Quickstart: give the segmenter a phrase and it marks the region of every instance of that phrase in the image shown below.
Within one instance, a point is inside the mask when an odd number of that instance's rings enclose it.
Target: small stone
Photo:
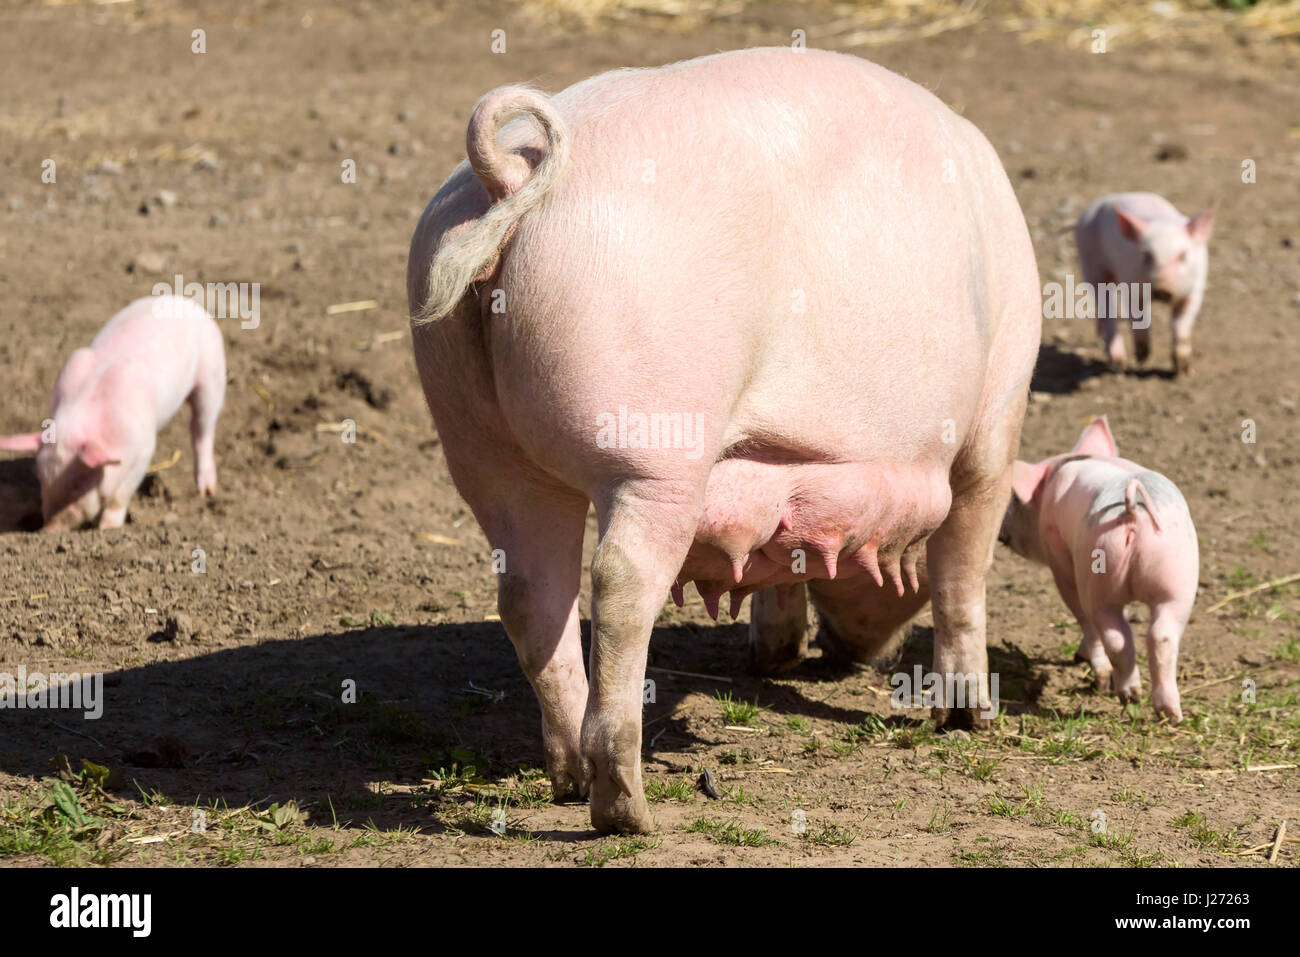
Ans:
[[[165,270],[166,261],[162,254],[155,251],[144,251],[137,255],[130,266],[129,271],[153,274],[160,274]]]

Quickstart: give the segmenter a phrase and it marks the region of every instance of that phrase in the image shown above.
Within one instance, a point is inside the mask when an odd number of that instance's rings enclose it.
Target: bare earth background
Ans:
[[[616,3],[163,2],[0,4],[0,362],[7,373],[0,432],[36,429],[61,362],[117,309],[180,272],[188,281],[261,282],[261,326],[225,322],[230,381],[218,439],[219,498],[195,498],[185,412],[159,438],[160,470],[135,499],[126,529],[42,536],[31,458],[0,460],[0,672],[103,671],[109,688],[101,721],[63,712],[0,711],[0,859],[6,863],[589,864],[1211,865],[1260,862],[1279,821],[1300,811],[1300,588],[1285,585],[1206,611],[1227,594],[1300,570],[1296,331],[1300,321],[1300,61],[1296,4],[1266,14],[1097,7],[1063,20],[1056,4],[828,5]],[[582,805],[553,806],[542,774],[538,710],[498,621],[487,544],[451,485],[413,370],[403,289],[407,244],[420,210],[461,157],[468,113],[483,91],[522,79],[554,91],[609,67],[659,64],[729,48],[787,42],[796,28],[813,44],[864,54],[926,86],[981,128],[1002,155],[1032,230],[1045,283],[1075,269],[1067,227],[1092,197],[1120,189],[1156,189],[1187,213],[1221,199],[1192,379],[1168,379],[1168,311],[1157,308],[1155,372],[1109,375],[1085,319],[1049,320],[1024,433],[1023,458],[1067,450],[1089,416],[1107,412],[1123,454],[1171,476],[1185,492],[1202,540],[1202,592],[1180,658],[1186,722],[1174,729],[1091,691],[1087,667],[1070,662],[1079,634],[1046,572],[999,548],[990,579],[990,652],[1006,713],[988,733],[935,736],[922,711],[891,711],[886,673],[836,673],[815,657],[777,681],[745,674],[744,622],[713,625],[697,597],[664,612],[650,652],[657,701],[647,706],[644,760],[659,833],[648,839],[597,838]],[[897,668],[930,663],[929,613],[919,618]],[[716,774],[724,799],[707,799],[694,784],[704,767]],[[1113,24],[1106,54],[1089,53],[1090,28]],[[348,417],[360,424],[356,445],[329,430]],[[329,314],[331,304],[372,299],[376,309]],[[492,30],[506,30],[507,53],[490,53]],[[1283,844],[1278,864],[1296,866],[1300,847]],[[359,703],[339,702],[346,679],[358,683]],[[357,183],[340,182],[341,163],[356,160]],[[44,160],[56,160],[57,184],[41,183]],[[207,53],[191,53],[191,31],[202,28]],[[1257,443],[1242,443],[1245,418],[1257,423]],[[1245,159],[1257,163],[1257,183],[1242,184]],[[195,548],[206,554],[206,574],[191,572]]]

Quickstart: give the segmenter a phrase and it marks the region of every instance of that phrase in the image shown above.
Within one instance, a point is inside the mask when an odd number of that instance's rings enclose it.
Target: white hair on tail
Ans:
[[[441,244],[429,266],[427,298],[412,323],[422,325],[445,317],[456,305],[474,280],[496,259],[508,235],[523,216],[538,206],[555,185],[569,156],[570,136],[564,122],[545,95],[529,87],[516,85],[497,89],[484,96],[476,106],[468,126],[467,150],[472,168],[495,201],[479,220]],[[544,157],[519,185],[504,175],[525,162],[515,153],[504,151],[496,139],[506,120],[520,116],[531,117],[540,127],[546,140]]]

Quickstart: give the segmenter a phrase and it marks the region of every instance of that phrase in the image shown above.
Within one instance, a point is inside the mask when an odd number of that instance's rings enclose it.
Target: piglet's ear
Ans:
[[[1106,416],[1102,415],[1094,419],[1083,431],[1073,450],[1075,454],[1091,455],[1106,457],[1116,457],[1118,453],[1116,442],[1110,430]]]
[[[1189,220],[1186,227],[1189,235],[1195,242],[1207,242],[1211,236],[1219,203],[1215,202],[1210,208],[1199,212]]]
[[[1120,230],[1123,236],[1130,241],[1137,242],[1148,229],[1148,222],[1116,206],[1115,212]]]
[[[41,432],[30,433],[0,437],[0,449],[24,452],[36,452],[40,450],[42,433]]]
[[[1048,467],[1047,463],[1040,463],[1032,464],[1017,460],[1012,465],[1012,492],[1020,501],[1027,503],[1031,500],[1045,477]]]
[[[78,452],[78,457],[86,467],[93,469],[108,465],[115,465],[120,464],[120,459],[114,458],[99,443],[93,442],[87,442],[82,445]]]

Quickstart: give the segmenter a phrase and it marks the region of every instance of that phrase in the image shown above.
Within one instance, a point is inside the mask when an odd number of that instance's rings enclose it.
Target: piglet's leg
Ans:
[[[1082,639],[1074,657],[1075,661],[1090,664],[1093,669],[1096,689],[1103,692],[1109,689],[1112,669],[1099,633],[1084,612],[1074,577],[1082,570],[1073,566],[1066,567],[1054,565],[1052,569],[1055,582],[1063,600],[1081,626]]]
[[[1113,368],[1122,369],[1126,363],[1126,351],[1124,342],[1119,329],[1119,312],[1120,303],[1102,287],[1114,283],[1113,277],[1093,263],[1083,263],[1084,279],[1092,288],[1097,330],[1108,359]]]
[[[110,465],[105,467],[100,483],[101,497],[101,508],[96,521],[96,528],[107,529],[122,527],[125,522],[131,498],[145,477],[152,457],[153,447],[149,445],[138,458],[119,465]]]
[[[1147,649],[1152,681],[1152,704],[1156,712],[1175,724],[1181,721],[1180,697],[1177,686],[1177,660],[1180,640],[1191,611],[1190,604],[1170,603],[1152,606],[1152,619],[1147,638]]]
[[[1112,687],[1121,702],[1126,704],[1137,701],[1141,693],[1141,681],[1136,665],[1136,653],[1131,629],[1123,614],[1123,606],[1103,609],[1092,615],[1091,623],[1098,631],[1107,656],[1113,668]]]
[[[1096,629],[1086,623],[1083,627],[1083,637],[1075,656],[1076,661],[1089,663],[1093,670],[1096,691],[1106,691],[1111,687],[1112,667],[1100,635]]]
[[[1191,332],[1201,305],[1202,293],[1195,292],[1183,299],[1173,304],[1172,319],[1173,351],[1174,370],[1177,375],[1190,375],[1192,350],[1191,345]]]
[[[215,495],[217,486],[214,446],[216,425],[222,403],[222,394],[202,383],[193,390],[188,400],[191,407],[190,431],[195,462],[195,477],[199,495]]]

